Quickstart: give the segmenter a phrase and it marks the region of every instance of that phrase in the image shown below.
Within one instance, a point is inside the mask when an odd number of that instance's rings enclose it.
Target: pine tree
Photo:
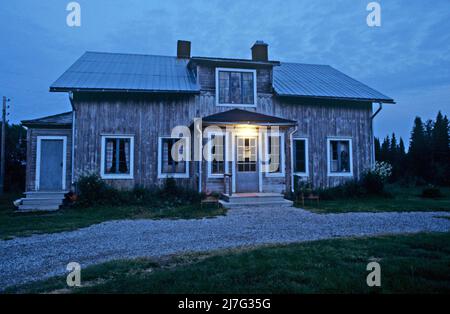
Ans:
[[[409,159],[409,164],[411,173],[418,177],[425,178],[428,165],[426,165],[426,157],[429,152],[426,147],[426,134],[424,125],[420,117],[416,117],[414,121],[413,129],[412,129],[408,155]],[[427,122],[427,126],[429,125]]]
[[[380,142],[379,138],[375,137],[374,140],[374,146],[375,160],[377,161],[381,161],[381,149]]]
[[[389,158],[390,142],[389,136],[387,136],[383,141],[382,146],[381,144],[380,157],[380,161],[382,161],[389,162]]]
[[[449,147],[450,143],[449,136],[449,126],[447,117],[444,117],[440,111],[439,111],[437,115],[436,120],[431,131],[430,138],[431,136],[432,154],[432,172],[431,172],[433,181],[439,184],[443,184],[449,181],[447,175],[449,165]]]

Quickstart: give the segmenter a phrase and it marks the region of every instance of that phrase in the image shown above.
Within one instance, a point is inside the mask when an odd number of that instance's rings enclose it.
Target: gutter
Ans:
[[[294,174],[293,169],[294,165],[293,158],[293,146],[292,148],[293,142],[293,136],[296,131],[297,133],[298,127],[298,125],[295,125],[295,127],[293,131],[289,133],[290,145],[290,159],[291,183],[291,192],[294,192]]]

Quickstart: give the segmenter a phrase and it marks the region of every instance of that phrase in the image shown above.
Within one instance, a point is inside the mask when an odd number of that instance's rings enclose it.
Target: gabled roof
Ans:
[[[274,67],[273,80],[273,86],[276,93],[281,96],[309,97],[322,98],[362,100],[376,102],[394,103],[393,99],[348,76],[328,65],[320,65],[293,63],[282,63],[278,67]]]
[[[234,123],[243,124],[270,125],[294,125],[297,123],[295,121],[267,115],[249,111],[238,109],[233,109],[231,110],[207,116],[202,119],[202,123],[209,124],[236,124]]]
[[[30,120],[21,120],[22,124],[28,127],[57,127],[61,128],[68,127],[70,128],[72,124],[72,111],[59,114],[44,117]]]
[[[86,52],[64,73],[50,87],[50,91],[56,92],[67,91],[114,91],[137,92],[178,93],[198,93],[200,89],[189,63],[204,63],[234,67],[238,66],[255,68],[262,67],[273,67],[273,87],[276,94],[282,97],[307,97],[349,100],[357,100],[375,102],[394,103],[393,99],[381,93],[327,65],[317,65],[271,61],[263,62],[244,59],[197,57],[186,59],[169,56],[164,56],[112,53]]]
[[[50,86],[50,91],[71,91],[75,90],[90,91],[133,91],[183,93],[188,93],[199,92],[199,87],[196,82],[194,75],[187,66],[189,59],[183,59],[167,56],[90,52],[86,52],[64,73]]]

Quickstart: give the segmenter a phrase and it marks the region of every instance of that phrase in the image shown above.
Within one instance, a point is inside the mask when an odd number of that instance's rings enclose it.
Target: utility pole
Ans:
[[[6,129],[6,111],[7,107],[6,105],[10,100],[3,96],[2,118],[2,123],[1,142],[1,146],[0,163],[1,161],[0,168],[0,194],[4,194],[4,189],[5,169],[5,143],[6,135],[5,137]]]

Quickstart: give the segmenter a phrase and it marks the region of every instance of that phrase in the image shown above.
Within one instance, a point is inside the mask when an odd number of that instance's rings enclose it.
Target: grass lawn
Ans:
[[[392,193],[393,197],[366,197],[350,199],[321,200],[319,205],[314,201],[305,201],[305,209],[318,213],[360,212],[375,212],[398,211],[450,211],[450,188],[441,188],[441,192],[443,193],[443,197],[434,199],[424,198],[420,196],[422,189],[418,187],[410,188],[406,188],[395,185],[386,185],[385,190]],[[302,204],[296,204],[297,207],[302,207]]]
[[[58,232],[72,230],[88,226],[94,224],[110,220],[121,219],[149,219],[172,218],[194,218],[211,217],[224,214],[226,209],[205,206],[203,210],[200,209],[200,205],[189,205],[166,209],[150,208],[143,206],[100,206],[89,208],[77,208],[63,209],[53,212],[31,213],[17,213],[13,207],[12,201],[21,197],[23,195],[11,194],[6,194],[0,197],[0,239],[8,239],[19,236],[26,236],[34,234]]]
[[[89,267],[81,271],[82,288],[67,288],[65,275],[46,280],[8,289],[7,293],[160,293],[450,293],[450,233],[422,233],[412,235],[376,237],[355,239],[340,239],[326,240],[281,246],[269,246],[252,249],[216,252],[208,254],[198,254],[186,255],[160,260],[139,259],[114,261]],[[370,261],[377,261],[381,266],[381,287],[368,287],[366,283],[367,272],[366,267]]]

